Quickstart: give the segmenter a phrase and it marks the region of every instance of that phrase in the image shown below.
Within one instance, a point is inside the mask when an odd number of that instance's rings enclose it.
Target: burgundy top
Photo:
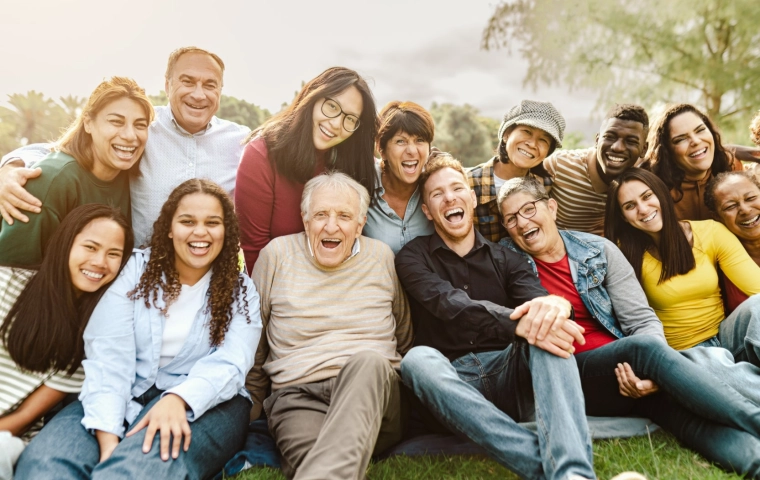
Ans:
[[[300,205],[304,184],[291,181],[279,174],[270,161],[265,140],[257,136],[247,144],[243,152],[237,173],[235,192],[235,206],[240,226],[241,244],[244,254],[248,273],[250,274],[261,250],[274,238],[300,232],[304,230],[300,209]],[[325,171],[324,160],[318,161],[314,173],[315,177]]]

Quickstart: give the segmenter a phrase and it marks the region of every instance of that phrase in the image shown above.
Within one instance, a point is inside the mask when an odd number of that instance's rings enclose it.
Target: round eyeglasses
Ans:
[[[344,116],[342,123],[344,129],[349,132],[354,132],[359,128],[360,122],[359,117],[344,112],[338,102],[330,98],[325,98],[322,104],[321,109],[322,114],[329,118],[334,118],[343,114]]]
[[[546,199],[542,198],[534,201],[528,202],[521,206],[517,212],[511,213],[507,213],[503,215],[504,226],[508,229],[514,228],[517,224],[518,221],[517,214],[527,220],[535,216],[537,209],[535,204]]]

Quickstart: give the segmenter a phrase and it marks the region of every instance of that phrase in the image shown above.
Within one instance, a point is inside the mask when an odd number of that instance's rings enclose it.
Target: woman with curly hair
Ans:
[[[331,67],[304,85],[291,104],[251,133],[241,158],[236,180],[235,201],[241,228],[241,244],[250,274],[261,250],[272,238],[304,231],[300,206],[304,183],[327,170],[339,170],[363,185],[373,198],[376,182],[374,159],[374,142],[377,130],[376,108],[372,94],[365,80],[356,71],[342,67]]]
[[[51,245],[38,271],[4,266],[0,267],[0,417],[0,479],[11,478],[14,464],[24,446],[42,426],[39,420],[70,393],[79,393],[84,374],[80,367],[84,354],[83,331],[92,312],[104,291],[125,264],[133,245],[132,232],[125,217],[115,208],[97,204],[87,204],[74,209],[67,215],[51,238]]]
[[[252,366],[261,331],[258,296],[250,279],[238,270],[239,229],[230,197],[217,185],[207,180],[191,179],[178,186],[169,197],[155,223],[149,249],[135,251],[123,271],[96,307],[84,335],[86,358],[83,363],[86,376],[80,400],[68,406],[48,424],[23,453],[16,470],[19,478],[79,478],[87,476],[138,478],[206,478],[215,474],[244,443],[251,403],[244,387],[245,375]]]
[[[743,170],[743,165],[722,143],[720,134],[712,121],[695,106],[688,104],[676,104],[670,106],[655,119],[650,128],[648,140],[649,148],[644,166],[656,174],[667,186],[675,203],[676,214],[680,220],[707,220],[713,218],[704,203],[705,188],[710,179],[723,172]]]

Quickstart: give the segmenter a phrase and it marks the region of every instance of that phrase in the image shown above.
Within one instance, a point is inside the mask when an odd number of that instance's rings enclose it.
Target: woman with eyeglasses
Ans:
[[[327,170],[338,170],[347,174],[363,185],[373,197],[376,183],[376,176],[373,151],[377,125],[375,102],[367,83],[357,72],[343,67],[331,67],[305,84],[290,105],[251,133],[238,169],[235,193],[235,203],[241,231],[241,244],[250,274],[261,250],[272,238],[304,231],[300,202],[304,184],[310,179]]]

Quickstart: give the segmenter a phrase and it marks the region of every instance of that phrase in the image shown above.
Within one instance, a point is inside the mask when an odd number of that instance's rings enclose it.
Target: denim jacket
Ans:
[[[617,247],[606,239],[589,233],[560,230],[559,232],[565,246],[574,283],[581,299],[591,315],[614,336],[618,338],[634,334],[646,334],[658,336],[665,341],[662,325],[652,308],[648,304],[645,294],[630,264]],[[506,236],[500,243],[525,257],[537,275],[536,265],[531,256],[519,249],[510,238]]]
[[[164,367],[159,367],[165,317],[152,303],[148,308],[144,299],[132,300],[126,294],[134,289],[147,265],[151,250],[136,250],[120,274],[103,296],[94,310],[84,333],[86,359],[83,361],[85,380],[80,396],[84,409],[82,424],[87,430],[101,430],[122,436],[124,432],[124,420],[131,424],[143,407],[134,400],[154,385],[167,393],[178,394],[188,405],[188,421],[192,422],[210,409],[240,394],[250,398],[244,386],[245,376],[253,365],[255,352],[261,333],[260,300],[252,281],[243,273],[246,297],[236,299],[232,309],[232,318],[222,344],[216,347],[210,345],[210,311],[208,307],[208,290],[204,306],[196,313],[189,335],[176,357]],[[243,299],[247,301],[248,316],[242,308]],[[162,306],[162,292],[159,290],[157,303]]]

